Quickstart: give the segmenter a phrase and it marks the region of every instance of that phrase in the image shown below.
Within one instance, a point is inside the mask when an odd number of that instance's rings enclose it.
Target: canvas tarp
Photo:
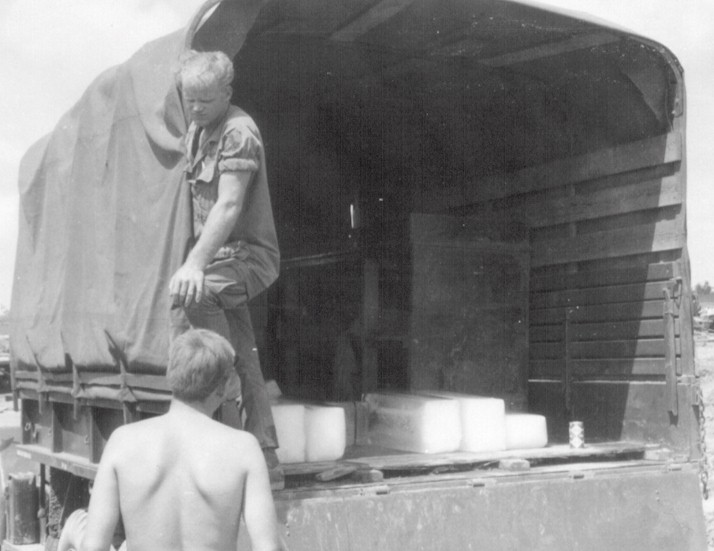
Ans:
[[[254,18],[260,3],[222,2],[197,33],[190,27],[147,44],[126,62],[103,72],[91,85],[77,104],[63,117],[50,135],[34,145],[24,158],[20,170],[20,223],[13,292],[11,342],[13,368],[16,373],[37,373],[56,378],[62,374],[77,373],[104,374],[106,381],[128,374],[163,374],[167,361],[170,308],[168,292],[168,279],[182,262],[190,235],[190,196],[182,176],[181,138],[187,125],[174,77],[177,62],[187,43],[198,49],[221,48],[234,56]]]

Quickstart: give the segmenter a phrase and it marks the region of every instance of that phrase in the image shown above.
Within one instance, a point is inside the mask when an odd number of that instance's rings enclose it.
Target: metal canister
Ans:
[[[583,422],[579,421],[571,421],[569,424],[569,443],[571,448],[583,448],[585,444],[584,433],[584,427]]]
[[[39,543],[39,521],[38,517],[39,501],[35,474],[31,472],[10,474],[8,478],[8,484],[5,490],[7,502],[7,539],[13,544],[22,545]]]

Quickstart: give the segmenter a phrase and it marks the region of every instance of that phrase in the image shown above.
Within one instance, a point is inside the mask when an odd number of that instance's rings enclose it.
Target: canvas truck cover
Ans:
[[[39,391],[71,391],[77,398],[90,391],[93,381],[122,394],[122,400],[132,400],[131,387],[139,374],[148,381],[155,374],[159,389],[167,361],[170,307],[167,281],[182,262],[191,233],[189,188],[183,183],[182,140],[187,124],[174,78],[178,60],[188,43],[203,50],[216,47],[210,40],[216,33],[209,20],[197,31],[202,16],[212,8],[219,21],[236,21],[230,40],[222,42],[222,50],[237,48],[256,12],[237,2],[208,2],[189,27],[146,45],[127,61],[102,73],[50,134],[27,151],[20,168],[20,224],[12,302],[11,346],[16,383],[22,388],[23,380]]]

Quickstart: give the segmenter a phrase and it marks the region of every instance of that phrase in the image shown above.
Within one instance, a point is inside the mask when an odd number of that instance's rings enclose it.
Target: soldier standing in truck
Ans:
[[[173,316],[172,339],[190,327],[208,328],[223,336],[233,344],[236,354],[236,365],[241,378],[246,418],[245,428],[257,437],[269,468],[273,488],[281,488],[285,479],[275,451],[278,444],[269,401],[261,369],[247,302],[265,290],[277,279],[279,268],[279,251],[268,187],[266,164],[262,139],[256,124],[248,114],[230,103],[234,73],[231,60],[222,52],[200,52],[190,51],[181,60],[178,82],[191,123],[185,138],[186,164],[185,175],[191,190],[193,215],[193,245],[184,262],[170,280],[169,289],[174,309],[183,309],[185,316]]]

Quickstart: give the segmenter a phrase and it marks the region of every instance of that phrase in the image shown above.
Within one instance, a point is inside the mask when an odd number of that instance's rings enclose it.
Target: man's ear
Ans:
[[[222,399],[224,398],[226,393],[227,381],[224,381],[224,382],[220,384],[216,387],[215,392],[217,398]]]
[[[227,85],[225,88],[225,92],[229,101],[232,97],[233,93],[233,88],[231,85]]]

